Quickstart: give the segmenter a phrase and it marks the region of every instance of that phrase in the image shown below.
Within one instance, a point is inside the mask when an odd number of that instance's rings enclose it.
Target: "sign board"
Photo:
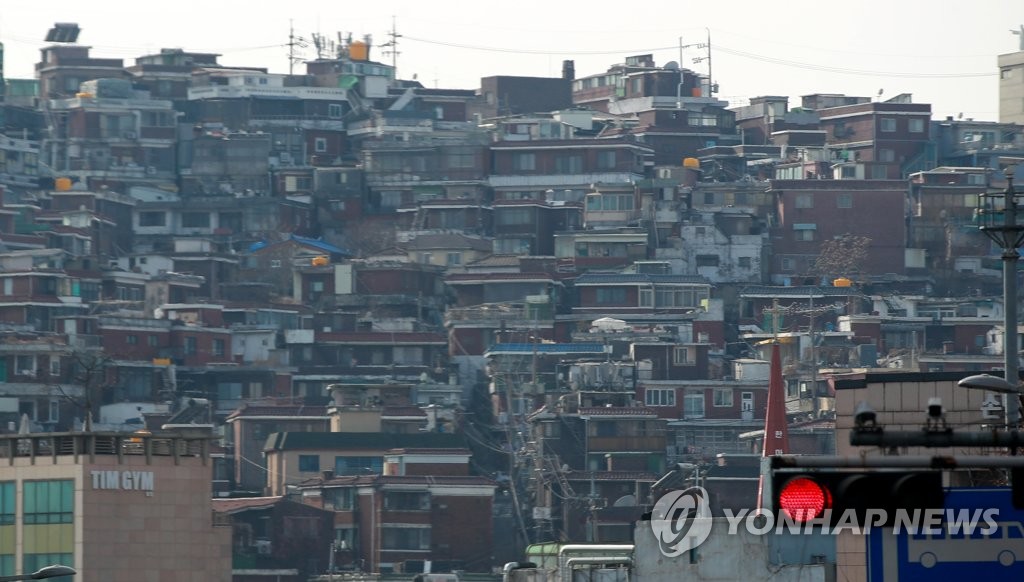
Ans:
[[[952,534],[945,525],[934,533],[893,533],[891,528],[872,529],[867,541],[867,569],[869,582],[891,582],[899,580],[958,581],[968,579],[991,580],[1024,580],[1024,511],[1013,508],[1010,488],[962,488],[949,490],[946,499],[946,510],[955,512],[997,509],[999,514],[994,520],[998,527],[989,533],[983,520],[973,532],[962,530]]]

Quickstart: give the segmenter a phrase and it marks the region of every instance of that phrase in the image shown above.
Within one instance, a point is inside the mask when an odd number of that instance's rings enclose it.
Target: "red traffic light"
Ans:
[[[778,508],[790,518],[796,522],[803,523],[823,516],[825,511],[832,508],[832,495],[828,488],[809,477],[801,476],[789,480],[784,483],[778,493]]]

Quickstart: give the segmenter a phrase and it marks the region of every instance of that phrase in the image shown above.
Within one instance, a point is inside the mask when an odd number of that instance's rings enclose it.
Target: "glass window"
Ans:
[[[713,405],[716,407],[729,407],[733,406],[733,390],[730,388],[715,388],[713,394]]]
[[[328,104],[328,118],[340,118],[342,115],[342,105],[338,104]]]
[[[598,151],[596,158],[596,164],[598,169],[613,169],[616,165],[616,151]]]
[[[515,153],[513,156],[513,169],[519,171],[531,171],[535,170],[535,155],[532,153]]]
[[[188,336],[184,338],[184,345],[183,347],[185,355],[195,355],[197,352],[197,341],[195,337]]]
[[[314,142],[314,150],[318,153],[322,153],[327,151],[327,138],[317,137]]]
[[[16,499],[15,482],[10,481],[0,483],[0,525],[11,525],[15,523],[16,507]]]
[[[182,228],[208,228],[210,225],[210,216],[208,213],[198,212],[187,212],[182,214]]]
[[[335,475],[342,475],[381,474],[383,471],[383,457],[351,457],[339,456],[335,458]]]
[[[430,530],[428,525],[423,527],[382,527],[382,537],[383,549],[388,550],[430,550]]]
[[[912,118],[908,120],[908,128],[910,132],[915,133],[920,133],[924,131],[924,119],[918,118]]]
[[[567,174],[581,173],[583,169],[582,156],[580,155],[568,155],[555,158],[555,169],[556,173],[569,173]]]
[[[50,524],[73,523],[74,502],[73,497],[73,480],[55,480],[53,481],[24,481],[24,494],[23,517],[25,525],[34,524]]]
[[[691,352],[689,347],[675,347],[674,350],[673,361],[674,365],[680,366],[681,365],[691,365],[694,363],[691,357]]]
[[[328,503],[335,510],[351,510],[354,506],[354,490],[350,488],[327,489],[327,499]]]
[[[801,194],[796,196],[795,201],[795,207],[799,209],[802,208],[813,208],[813,197],[809,194]]]
[[[404,491],[402,492],[386,492],[384,495],[384,508],[391,510],[418,511],[426,511],[430,509],[430,494],[427,492],[412,492]]]
[[[626,302],[626,289],[622,288],[605,288],[605,289],[596,289],[596,300],[598,304],[620,304]]]
[[[320,460],[318,455],[299,455],[299,472],[318,472],[320,469]]]
[[[880,149],[878,153],[879,155],[879,161],[884,162],[895,162],[895,151],[891,149]]]
[[[880,121],[880,128],[882,132],[896,132],[896,118],[882,118]]]
[[[139,227],[157,227],[166,225],[166,212],[146,211],[148,212],[140,212],[139,217]]]
[[[225,341],[222,339],[213,339],[212,344],[212,351],[214,356],[223,356],[225,352]]]
[[[837,208],[843,209],[847,209],[852,208],[852,194],[839,194],[837,197]]]
[[[688,391],[684,396],[684,408],[683,412],[684,418],[704,418],[704,395],[702,391]]]
[[[645,395],[645,404],[648,406],[675,406],[675,389],[647,389]]]

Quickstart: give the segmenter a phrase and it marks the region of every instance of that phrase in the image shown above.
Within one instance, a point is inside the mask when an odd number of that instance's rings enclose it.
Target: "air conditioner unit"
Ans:
[[[278,157],[281,163],[291,163],[292,161],[292,156],[290,153],[286,152],[281,152]]]
[[[137,133],[134,131],[125,131],[122,135],[124,139],[126,139],[133,140],[137,138]]]
[[[270,555],[272,551],[272,546],[271,541],[267,540],[256,540],[254,545],[255,545],[258,554],[265,555]]]
[[[29,377],[35,377],[36,373],[35,370],[21,370],[18,375]]]
[[[147,175],[154,175],[156,172],[156,168],[152,166],[147,166],[145,171]]]

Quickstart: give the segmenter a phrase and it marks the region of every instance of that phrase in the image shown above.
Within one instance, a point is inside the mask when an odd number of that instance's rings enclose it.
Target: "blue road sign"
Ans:
[[[944,525],[933,533],[893,533],[892,528],[879,528],[871,530],[867,542],[867,566],[869,582],[891,582],[899,580],[926,580],[930,582],[955,581],[969,579],[1002,580],[1024,580],[1024,511],[1013,509],[1010,488],[959,488],[949,490],[946,499],[946,511],[997,509],[998,515],[990,514],[998,525],[992,532],[983,532],[987,523],[982,519],[978,528],[969,533],[963,530],[953,533]]]

